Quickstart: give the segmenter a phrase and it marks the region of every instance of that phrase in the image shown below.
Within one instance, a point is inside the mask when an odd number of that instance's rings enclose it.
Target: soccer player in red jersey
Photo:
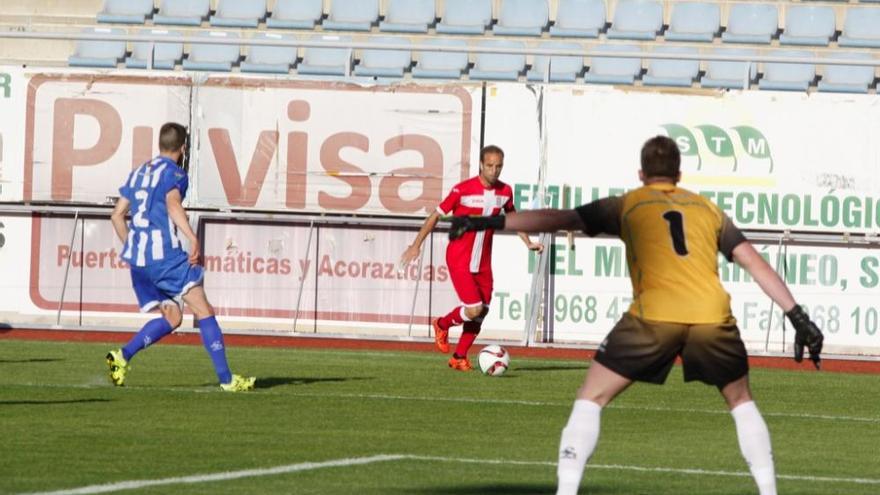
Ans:
[[[451,368],[461,371],[468,371],[473,369],[466,355],[480,331],[483,320],[488,312],[493,286],[491,255],[494,230],[469,232],[448,244],[446,258],[451,280],[461,303],[444,316],[433,320],[436,347],[443,353],[449,353],[448,333],[452,326],[463,325],[463,332],[452,357],[448,363]],[[450,192],[433,213],[425,221],[416,238],[401,256],[401,265],[405,266],[419,257],[423,241],[433,229],[441,216],[451,215],[456,216],[495,216],[515,211],[512,199],[512,188],[499,180],[504,160],[504,151],[497,146],[490,145],[480,149],[480,174],[454,186]],[[518,233],[529,250],[542,251],[544,245],[532,241],[526,233]]]

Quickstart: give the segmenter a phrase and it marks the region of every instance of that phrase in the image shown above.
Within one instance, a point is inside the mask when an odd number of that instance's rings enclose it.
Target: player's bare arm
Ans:
[[[418,258],[421,252],[421,247],[424,240],[431,231],[433,230],[440,218],[440,214],[435,211],[426,219],[419,231],[415,239],[410,246],[409,245],[402,255],[400,261],[400,266],[405,266],[411,263]]]
[[[747,271],[766,294],[786,312],[792,309],[796,304],[794,298],[786,285],[777,273],[755,249],[751,242],[742,242],[733,249],[733,260]]]
[[[819,328],[811,321],[802,307],[797,304],[788,288],[777,273],[755,249],[749,241],[739,243],[732,251],[733,259],[748,272],[765,293],[777,304],[782,308],[796,330],[795,343],[795,360],[801,362],[805,347],[809,350],[810,358],[818,370],[820,366],[820,355],[824,338]]]
[[[116,233],[121,242],[124,244],[127,238],[129,229],[126,220],[130,205],[129,200],[124,197],[119,197],[111,214],[111,222]]]
[[[177,227],[189,241],[190,247],[189,262],[192,264],[197,264],[200,256],[200,247],[199,242],[189,223],[183,204],[179,189],[173,188],[166,194],[166,203],[169,216]]]
[[[536,251],[539,253],[543,251],[544,247],[543,243],[537,242],[533,242],[529,236],[527,232],[518,232],[519,236],[529,250]]]

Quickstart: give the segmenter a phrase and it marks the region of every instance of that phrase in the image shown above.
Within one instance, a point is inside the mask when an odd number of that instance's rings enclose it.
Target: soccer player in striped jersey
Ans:
[[[455,370],[470,371],[472,367],[467,355],[481,329],[482,322],[488,311],[493,288],[493,276],[491,262],[493,231],[471,232],[447,244],[446,261],[452,283],[461,303],[444,316],[433,320],[436,347],[443,353],[449,353],[448,333],[451,326],[463,325],[463,331],[448,365]],[[432,230],[442,215],[463,215],[496,216],[515,211],[512,198],[512,188],[499,180],[504,160],[503,150],[497,146],[489,145],[480,150],[480,174],[455,185],[447,196],[426,220],[413,242],[402,255],[401,265],[405,266],[418,258],[423,241]],[[543,248],[542,244],[531,241],[527,234],[519,233],[528,249],[540,252]]]
[[[205,270],[198,264],[200,253],[199,241],[189,224],[182,202],[188,187],[187,171],[178,165],[188,154],[186,128],[176,123],[166,123],[160,128],[159,143],[160,155],[132,171],[119,190],[120,196],[111,215],[111,221],[117,235],[124,244],[122,258],[129,264],[133,288],[142,313],[158,309],[162,315],[150,321],[122,348],[110,351],[106,357],[112,383],[120,387],[124,384],[130,361],[137,352],[158,341],[181,325],[183,302],[187,305],[196,317],[204,346],[212,361],[222,389],[235,392],[253,389],[255,378],[232,374],[227,362],[222,333],[202,285]],[[189,252],[185,251],[181,242],[181,234],[189,241]],[[131,211],[131,222],[125,221]]]
[[[720,282],[717,269],[717,252],[744,267],[765,293],[782,308],[795,329],[795,361],[802,361],[805,346],[818,370],[824,335],[797,303],[783,281],[725,214],[707,198],[676,186],[680,178],[680,153],[674,140],[658,135],[644,143],[641,153],[640,187],[619,197],[604,198],[571,210],[542,209],[509,215],[505,218],[454,218],[450,236],[454,237],[467,230],[502,229],[530,232],[550,232],[560,230],[582,230],[588,235],[611,234],[624,241],[633,289],[633,303],[599,346],[562,434],[558,464],[558,495],[576,495],[586,463],[598,441],[601,410],[634,381],[663,384],[677,356],[681,358],[685,381],[698,380],[718,388],[734,419],[740,448],[762,495],[776,495],[775,471],[768,428],[753,400],[749,386],[747,353],[730,308],[730,298]]]

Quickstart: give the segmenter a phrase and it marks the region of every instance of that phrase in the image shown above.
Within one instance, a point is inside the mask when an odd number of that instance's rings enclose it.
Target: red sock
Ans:
[[[463,306],[456,307],[446,315],[440,318],[438,323],[441,329],[447,330],[453,326],[461,325],[464,321],[461,315],[463,310]]]
[[[467,357],[468,352],[480,331],[481,325],[476,322],[470,321],[464,323],[463,331],[456,347],[454,354],[462,358]]]

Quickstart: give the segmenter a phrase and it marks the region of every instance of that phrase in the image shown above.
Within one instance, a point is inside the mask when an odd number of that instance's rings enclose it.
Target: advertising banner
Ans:
[[[371,86],[315,81],[272,81],[213,77],[197,88],[199,168],[195,180],[197,201],[204,206],[404,215],[424,215],[431,211],[453,185],[468,176],[475,130],[472,90],[462,86]]]
[[[530,121],[515,126],[510,119],[498,119],[498,125],[487,126],[486,141],[515,146],[520,152],[507,158],[502,178],[512,184],[517,208],[530,208],[537,196],[537,183],[529,179],[528,163],[517,156],[547,156],[547,207],[571,207],[638,187],[639,151],[644,140],[659,134],[675,139],[683,156],[681,185],[713,200],[743,229],[868,233],[880,231],[880,187],[877,169],[880,147],[874,138],[880,123],[875,97],[787,94],[755,92],[705,96],[631,92],[605,88],[554,87],[546,92],[547,148],[542,150],[537,126]],[[871,295],[877,284],[877,253],[872,249],[763,245],[760,251],[787,281],[796,297],[827,330],[826,346],[833,352],[868,354],[880,352]],[[560,235],[552,247],[551,262],[553,277],[546,302],[547,317],[541,339],[598,344],[629,305],[632,295],[622,242],[616,240],[576,238],[573,247]],[[777,306],[770,317],[770,301],[739,267],[718,257],[723,283],[732,296],[733,313],[751,350],[782,351],[782,316]],[[493,122],[493,114],[508,112],[510,102],[534,99],[534,89],[510,84],[497,91],[501,98],[487,97],[487,122]],[[524,280],[531,267],[508,250],[498,250],[495,264],[510,267]],[[514,323],[519,324],[507,311],[502,313]],[[790,326],[785,342],[793,341]]]
[[[130,169],[156,153],[156,131],[168,119],[188,123],[194,131],[189,207],[416,217],[427,216],[456,182],[477,174],[479,145],[498,144],[506,153],[502,180],[512,185],[517,210],[538,207],[538,183],[546,185],[545,207],[570,207],[637,187],[639,150],[644,140],[659,133],[676,139],[683,156],[683,186],[714,200],[743,230],[870,234],[880,231],[880,150],[875,137],[880,129],[877,96],[748,92],[678,94],[584,86],[499,84],[480,86],[362,86],[348,83],[232,77],[144,76],[2,68],[0,76],[0,201],[106,204]],[[445,235],[438,232],[426,242],[422,269],[396,267],[399,256],[415,235],[415,229],[320,225],[314,229],[292,218],[289,223],[206,221],[203,225],[207,288],[219,314],[245,325],[263,321],[285,326],[297,320],[296,331],[399,332],[414,323],[419,336],[426,336],[431,317],[442,316],[458,303],[445,269]],[[131,317],[136,311],[126,268],[118,259],[120,246],[106,218],[86,217],[76,230],[71,216],[9,215],[0,220],[0,264],[8,275],[0,287],[9,301],[0,311],[36,320],[55,314],[64,291],[64,313]],[[872,249],[773,245],[758,247],[817,321],[824,321],[830,351],[880,355],[878,310],[870,301],[880,278],[880,262]],[[629,303],[631,292],[622,244],[618,240],[559,236],[548,246],[551,270],[537,338],[546,341],[598,344]],[[518,338],[529,313],[528,294],[537,260],[515,235],[498,235],[494,252],[495,294],[484,327],[489,335]],[[738,267],[719,259],[720,270],[745,338],[752,350],[783,350],[780,313]]]
[[[876,106],[876,96],[763,92],[728,92],[710,96],[621,91],[606,88],[593,91],[554,90],[549,94],[547,108],[549,155],[549,183],[556,186],[570,185],[573,202],[584,202],[638,186],[639,151],[643,142],[654,135],[666,135],[677,141],[682,155],[682,187],[701,193],[718,204],[741,228],[750,229],[865,233],[880,231],[880,174],[876,173],[880,158],[880,143],[874,138],[880,130],[880,110]]]
[[[452,308],[457,300],[448,281],[449,274],[444,260],[445,240],[440,236],[434,236],[434,247],[426,240],[421,270],[416,263],[401,270],[398,264],[399,257],[415,235],[410,231],[398,229],[324,226],[311,229],[309,225],[248,224],[210,221],[206,225],[205,257],[206,287],[219,311],[226,315],[264,317],[335,322],[341,326],[375,327],[390,324],[409,324],[412,311],[414,324],[425,325],[430,322],[430,305]]]
[[[105,204],[129,170],[157,154],[157,133],[163,122],[174,121],[188,125],[193,133],[191,205],[219,208],[260,209],[406,215],[425,215],[451,186],[467,177],[478,146],[479,121],[474,125],[474,100],[479,101],[480,86],[364,86],[348,83],[247,78],[210,77],[195,84],[189,76],[151,77],[63,70],[49,73],[0,72],[0,104],[5,117],[0,132],[3,154],[0,180],[20,184],[14,197],[0,191],[4,199],[15,200]]]
[[[17,201],[22,200],[23,169],[22,165],[24,148],[23,144],[24,128],[22,124],[25,111],[26,80],[20,67],[0,66],[0,202]]]
[[[146,77],[68,73],[64,74],[34,74],[28,78],[26,114],[24,120],[24,201],[106,203],[108,197],[118,196],[118,188],[132,168],[141,164],[158,153],[158,131],[162,124],[169,121],[188,123],[190,119],[190,96],[189,79],[185,77]]]
[[[353,327],[357,333],[409,329],[410,321],[424,336],[433,311],[447,312],[459,304],[450,282],[445,260],[445,235],[435,235],[425,242],[421,267],[416,263],[404,268],[398,265],[399,257],[415,235],[412,231],[397,228],[322,226],[217,220],[208,220],[203,223],[204,245],[205,289],[219,316],[245,321],[249,319],[276,319],[280,325],[298,320],[297,331],[317,331],[319,326]],[[75,223],[73,217],[34,216],[31,241],[38,256],[30,256],[29,281],[13,275],[26,270],[11,270],[5,289],[11,293],[29,287],[30,303],[19,307],[21,315],[58,311],[63,296],[63,314],[92,313],[138,313],[138,308],[131,287],[128,264],[120,259],[121,246],[108,219],[83,217]],[[7,234],[0,226],[0,235]]]

